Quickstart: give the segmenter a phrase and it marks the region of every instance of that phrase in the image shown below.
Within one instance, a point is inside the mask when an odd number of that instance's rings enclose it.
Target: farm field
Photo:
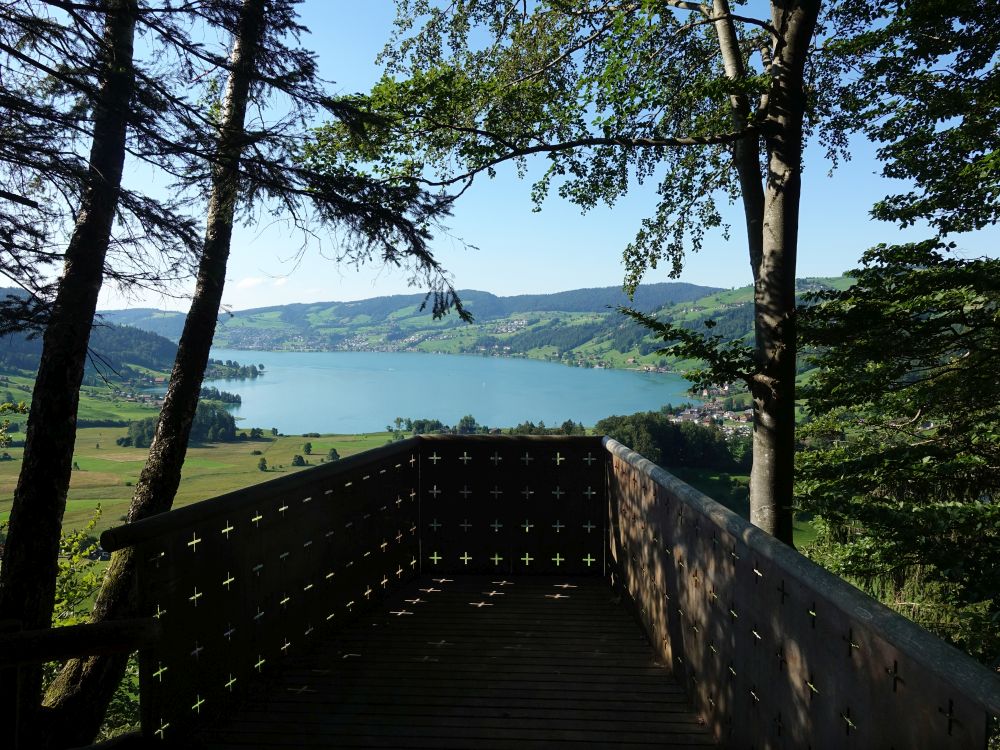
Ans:
[[[328,435],[320,437],[283,436],[226,443],[196,444],[189,448],[175,505],[178,507],[319,465],[333,447],[344,457],[385,444],[392,436],[386,432],[357,435]],[[96,532],[120,523],[128,508],[133,488],[146,458],[147,450],[117,446],[115,440],[127,433],[127,428],[94,427],[79,429],[73,462],[79,467],[73,471],[64,521],[65,529],[81,528],[92,518],[99,503],[103,510]],[[0,461],[0,522],[7,520],[21,462],[21,447],[6,448],[14,460]],[[306,467],[291,467],[291,459],[300,453],[308,463]],[[267,472],[260,471],[257,466],[263,456],[270,467]],[[303,444],[312,443],[312,455],[304,455]]]

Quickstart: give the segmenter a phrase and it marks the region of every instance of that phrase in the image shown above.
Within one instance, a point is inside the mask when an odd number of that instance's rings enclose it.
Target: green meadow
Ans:
[[[321,464],[332,447],[343,457],[386,444],[392,437],[388,432],[354,435],[327,435],[320,437],[283,436],[226,443],[196,444],[189,447],[175,506],[179,507]],[[147,450],[117,446],[116,439],[127,434],[127,429],[94,427],[79,429],[74,454],[75,467],[72,473],[64,524],[67,529],[81,528],[93,515],[99,503],[103,512],[96,531],[119,524],[127,511],[133,489],[146,458]],[[14,460],[0,461],[0,522],[8,518],[21,461],[21,447],[6,448]],[[308,463],[305,467],[291,467],[292,456],[302,454]],[[258,464],[263,455],[269,467],[267,472],[259,471]],[[312,455],[304,455],[303,445],[308,442],[312,443]],[[149,416],[155,413],[147,408],[140,416]]]

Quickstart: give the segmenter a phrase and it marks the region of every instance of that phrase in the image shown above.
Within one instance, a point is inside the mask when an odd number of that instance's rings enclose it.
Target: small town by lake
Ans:
[[[210,382],[216,387],[241,394],[242,404],[231,410],[243,426],[275,427],[287,434],[310,432],[333,433],[361,433],[382,430],[397,417],[432,418],[453,425],[465,414],[472,414],[481,425],[505,428],[526,421],[555,426],[569,419],[590,426],[605,416],[657,409],[664,405],[698,401],[688,393],[689,383],[679,375],[607,369],[587,369],[524,359],[412,353],[348,352],[275,352],[216,349],[212,353],[212,358],[264,365],[264,376],[251,380]]]

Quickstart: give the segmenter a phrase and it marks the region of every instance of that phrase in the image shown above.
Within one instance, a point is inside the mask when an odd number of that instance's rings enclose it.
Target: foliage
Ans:
[[[312,443],[310,442],[306,442],[303,446],[303,453],[306,455],[311,455],[312,451]]]
[[[979,0],[894,0],[884,3],[845,3],[833,17],[831,39],[823,52],[849,70],[852,83],[841,103],[845,125],[862,130],[873,141],[881,144],[878,154],[884,163],[883,176],[902,181],[910,187],[875,204],[875,217],[908,225],[924,220],[942,235],[979,229],[1000,221],[1000,130],[995,126],[1000,117],[1000,80],[996,67],[996,53],[1000,45],[1000,5]]]
[[[662,465],[720,469],[728,471],[740,468],[729,449],[725,436],[719,429],[690,422],[673,423],[664,411],[638,413],[626,416],[613,416],[600,420],[594,427],[595,433],[607,435],[630,447],[655,463]]]
[[[219,404],[207,401],[198,403],[190,435],[191,440],[205,442],[228,442],[236,439],[235,417]],[[157,425],[156,417],[135,421],[129,424],[128,435],[117,440],[118,445],[146,448],[151,445]]]
[[[339,453],[336,448],[331,447],[327,454],[327,461],[335,461],[340,460],[341,457]]]
[[[200,391],[200,399],[217,401],[222,403],[237,404],[241,404],[242,400],[240,394],[232,393],[209,386],[210,387],[203,386]],[[254,434],[251,434],[250,438],[254,438]]]
[[[802,435],[808,449],[799,456],[801,507],[824,518],[825,563],[871,588],[883,587],[891,600],[920,583],[924,601],[910,614],[988,662],[1000,659],[1000,423],[996,410],[1000,395],[1000,260],[954,258],[940,241],[929,241],[899,246],[880,246],[865,254],[862,267],[852,273],[857,283],[847,291],[818,293],[818,306],[801,310],[803,338],[820,349],[815,361],[821,368],[804,389],[815,418]]]
[[[260,472],[268,472],[268,466],[266,458],[262,456],[259,460],[257,466]]]
[[[301,467],[306,466],[306,462],[303,456],[299,454],[294,454],[291,461],[291,466],[296,467]]]

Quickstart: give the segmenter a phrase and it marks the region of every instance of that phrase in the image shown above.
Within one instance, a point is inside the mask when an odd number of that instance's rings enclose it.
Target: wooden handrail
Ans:
[[[86,624],[38,630],[0,633],[0,667],[12,667],[50,661],[59,661],[78,657],[126,652],[135,650],[156,641],[162,634],[158,621],[152,618],[144,618]]]
[[[100,538],[101,547],[106,551],[113,552],[199,522],[208,518],[243,508],[251,507],[256,503],[274,497],[276,493],[293,493],[305,486],[329,480],[341,474],[345,474],[363,465],[397,453],[418,448],[419,439],[414,437],[370,450],[285,477],[279,478],[176,509],[104,531]]]

